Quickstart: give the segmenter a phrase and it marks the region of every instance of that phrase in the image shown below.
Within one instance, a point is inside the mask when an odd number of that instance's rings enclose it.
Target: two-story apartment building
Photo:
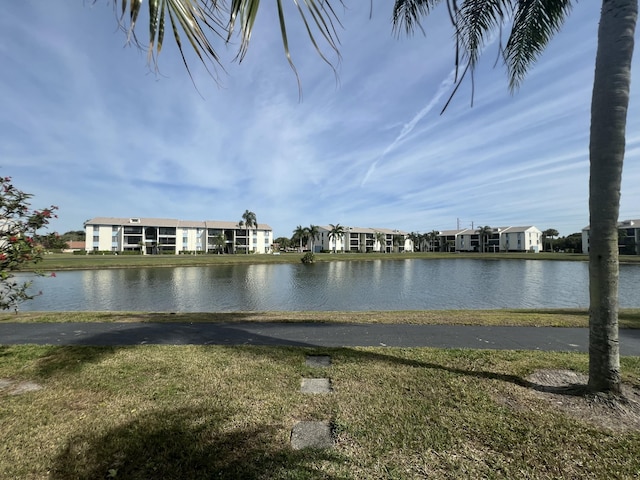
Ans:
[[[334,237],[329,234],[333,229],[329,226],[318,226],[319,236],[315,243],[314,249],[318,252],[323,251],[352,252],[364,253],[371,252],[394,252],[413,251],[413,243],[409,237],[407,232],[383,228],[349,227],[347,226],[343,227],[345,234],[341,237]]]
[[[97,217],[85,222],[85,248],[87,252],[93,251],[112,252],[137,251],[143,254],[207,252],[246,253],[270,253],[273,241],[273,232],[270,226],[260,223],[257,228],[240,227],[237,222],[219,221],[192,221],[173,219],[131,217],[130,218]]]

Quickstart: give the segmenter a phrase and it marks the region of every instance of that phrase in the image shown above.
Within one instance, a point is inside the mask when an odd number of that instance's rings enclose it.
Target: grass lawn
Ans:
[[[501,310],[432,310],[410,311],[366,311],[346,312],[342,311],[268,312],[185,313],[153,312],[36,312],[0,313],[0,322],[193,322],[312,322],[357,323],[415,324],[468,325],[548,326],[555,327],[588,327],[588,311],[584,309],[512,309]],[[640,328],[640,309],[622,309],[619,313],[619,324],[621,328]]]
[[[278,255],[261,254],[189,255],[90,255],[52,254],[46,255],[44,260],[36,266],[43,271],[54,271],[80,269],[128,268],[135,268],[151,266],[200,266],[221,264],[266,263],[300,263],[303,254],[297,253],[285,253]],[[325,253],[315,254],[316,262],[339,261],[359,261],[382,260],[417,259],[433,260],[438,259],[461,259],[459,258],[490,260],[523,260],[588,261],[588,256],[583,254],[561,253],[462,253],[422,253],[418,252],[404,253],[373,253]],[[620,256],[620,263],[640,263],[640,256]]]
[[[39,479],[293,479],[608,478],[635,478],[640,471],[640,434],[636,431],[613,431],[574,417],[555,408],[524,379],[537,369],[562,368],[586,372],[587,355],[563,353],[381,348],[324,349],[190,346],[142,346],[125,348],[0,346],[0,434],[3,452],[0,456],[0,478]],[[289,439],[292,426],[299,420],[324,420],[331,423],[336,445],[328,450],[292,450]],[[334,390],[329,394],[304,394],[299,391],[302,377],[329,376]],[[623,375],[626,382],[640,387],[640,358],[622,358]],[[306,354],[329,354],[333,365],[319,371],[305,365]]]

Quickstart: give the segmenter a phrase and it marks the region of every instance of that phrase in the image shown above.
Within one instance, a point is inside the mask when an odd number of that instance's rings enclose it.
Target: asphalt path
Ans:
[[[393,347],[420,347],[588,352],[588,328],[480,326],[405,325],[369,324],[302,323],[243,323],[0,323],[0,344],[75,345],[117,346],[152,344],[165,345],[245,345],[325,347],[384,346]],[[640,356],[640,330],[622,328],[619,333],[621,356]]]

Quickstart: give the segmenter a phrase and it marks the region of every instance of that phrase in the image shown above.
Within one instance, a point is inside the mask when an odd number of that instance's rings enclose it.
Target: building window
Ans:
[[[93,241],[94,243],[99,242],[99,237],[98,235],[94,235],[93,237]]]

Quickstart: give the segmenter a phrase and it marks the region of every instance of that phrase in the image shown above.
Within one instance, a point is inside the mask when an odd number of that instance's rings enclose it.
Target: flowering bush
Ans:
[[[28,201],[32,196],[15,188],[10,177],[0,177],[0,309],[4,310],[17,307],[19,303],[34,298],[27,291],[32,282],[17,282],[12,272],[18,271],[26,265],[38,263],[42,258],[42,247],[34,242],[33,237],[39,229],[46,226],[52,218],[56,217],[55,212],[58,208],[54,206],[41,210],[30,210],[30,205]]]

